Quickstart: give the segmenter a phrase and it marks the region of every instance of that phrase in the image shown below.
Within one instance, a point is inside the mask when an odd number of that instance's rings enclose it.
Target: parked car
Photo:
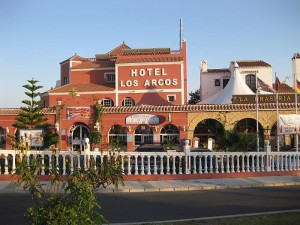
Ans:
[[[211,160],[211,156],[209,154],[206,158],[207,171],[209,172],[211,166],[211,162],[212,162],[212,165],[213,171],[216,166],[216,164],[218,161],[216,156],[212,156],[212,160]],[[193,149],[192,148],[191,153],[212,153],[213,151],[209,149]],[[201,157],[201,164],[202,172],[205,172],[205,157]],[[195,168],[198,173],[199,171],[199,156],[196,156],[196,168]],[[192,165],[191,169],[194,170],[194,164],[192,160]]]
[[[165,151],[164,147],[160,144],[145,144],[140,146],[134,151],[137,152],[165,152]]]
[[[158,144],[146,144],[139,146],[135,151],[135,152],[144,153],[154,153],[151,155],[155,155],[156,152],[166,152],[166,151],[162,145]],[[151,156],[150,159],[150,173],[153,174],[154,172],[155,167],[154,160],[154,156]],[[141,173],[142,169],[142,160],[141,156],[138,156],[137,161],[138,173]],[[144,156],[144,173],[148,174],[148,156]],[[156,159],[156,163],[157,171],[160,171],[161,163],[161,157],[157,157]],[[131,172],[134,173],[135,173],[135,161],[134,157],[132,157],[131,162]]]

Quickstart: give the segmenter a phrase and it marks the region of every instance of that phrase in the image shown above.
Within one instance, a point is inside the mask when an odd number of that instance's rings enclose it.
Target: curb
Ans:
[[[111,188],[99,190],[96,190],[95,193],[104,193],[102,194],[109,193],[141,193],[162,192],[170,192],[191,191],[205,191],[214,190],[235,189],[257,188],[266,187],[274,187],[291,186],[295,186],[300,185],[300,182],[282,182],[278,183],[259,183],[255,184],[235,185],[214,185],[200,186],[178,187],[164,187],[154,188],[156,187],[150,188],[118,188],[120,189]],[[0,190],[0,194],[5,193],[9,194],[12,193],[21,193],[26,194],[29,192],[17,187],[16,189],[4,189]]]

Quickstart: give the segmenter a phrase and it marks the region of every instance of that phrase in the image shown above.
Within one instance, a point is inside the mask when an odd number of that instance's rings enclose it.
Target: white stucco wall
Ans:
[[[228,69],[232,72],[231,73],[221,72],[217,73],[207,72],[207,61],[202,61],[202,67],[200,71],[200,90],[201,100],[203,100],[217,93],[223,89],[223,79],[230,79],[231,75],[233,71],[232,65],[230,65]],[[242,76],[242,78],[245,82],[245,77],[250,74],[252,74],[256,75],[263,81],[267,84],[272,87],[273,79],[273,74],[272,67],[239,67],[238,70]],[[219,78],[221,82],[220,86],[215,86],[215,80]],[[204,62],[206,63],[204,65],[203,62]],[[300,76],[299,79],[300,81]]]

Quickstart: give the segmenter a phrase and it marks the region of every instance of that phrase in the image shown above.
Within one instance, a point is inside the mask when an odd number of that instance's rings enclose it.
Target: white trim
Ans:
[[[115,89],[116,97],[115,95],[116,103],[116,104],[114,105],[119,106],[119,96],[118,81],[119,83],[118,74],[118,67],[119,67],[116,63],[115,68]]]
[[[89,92],[78,92],[77,90],[78,95],[79,93],[82,94],[113,94],[116,92],[114,91],[97,91],[91,92],[93,91]],[[49,93],[48,91],[48,95],[68,95],[71,93],[67,92],[63,92]]]
[[[176,94],[170,94],[168,95],[167,96],[167,101],[170,102],[175,102],[176,100]],[[169,101],[169,97],[174,97],[174,101]]]
[[[139,63],[141,62],[137,63],[119,63],[115,65],[118,66],[116,65],[122,66],[136,66],[151,65],[172,65],[181,64],[184,62],[182,61],[179,61],[175,62],[145,62]]]
[[[115,67],[105,67],[101,68],[83,68],[85,69],[79,68],[71,68],[72,71],[82,71],[97,70],[115,70]]]
[[[70,61],[69,68],[69,72],[68,76],[69,80],[69,83],[71,83],[71,73],[72,61]]]
[[[181,104],[184,105],[184,85],[185,87],[184,80],[184,65],[185,64],[181,63]]]

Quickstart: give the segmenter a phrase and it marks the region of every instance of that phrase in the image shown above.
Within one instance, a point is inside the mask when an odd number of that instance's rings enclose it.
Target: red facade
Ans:
[[[105,54],[97,54],[95,58],[84,58],[76,55],[60,63],[61,69],[60,81],[61,85],[42,94],[41,98],[46,108],[56,107],[56,112],[48,115],[52,124],[58,124],[56,130],[60,135],[60,142],[58,147],[64,150],[70,149],[75,150],[82,149],[84,140],[90,132],[98,130],[102,135],[101,149],[108,149],[112,141],[121,140],[122,148],[128,151],[133,151],[136,146],[146,143],[165,143],[169,140],[174,140],[177,144],[187,137],[187,132],[185,128],[187,124],[187,116],[185,112],[168,111],[158,108],[153,112],[146,107],[184,105],[187,101],[187,85],[186,42],[182,41],[182,49],[174,51],[167,48],[137,49],[132,49],[124,43]],[[105,106],[100,125],[95,120],[94,104]],[[15,122],[13,117],[9,123],[3,126],[10,126]]]

